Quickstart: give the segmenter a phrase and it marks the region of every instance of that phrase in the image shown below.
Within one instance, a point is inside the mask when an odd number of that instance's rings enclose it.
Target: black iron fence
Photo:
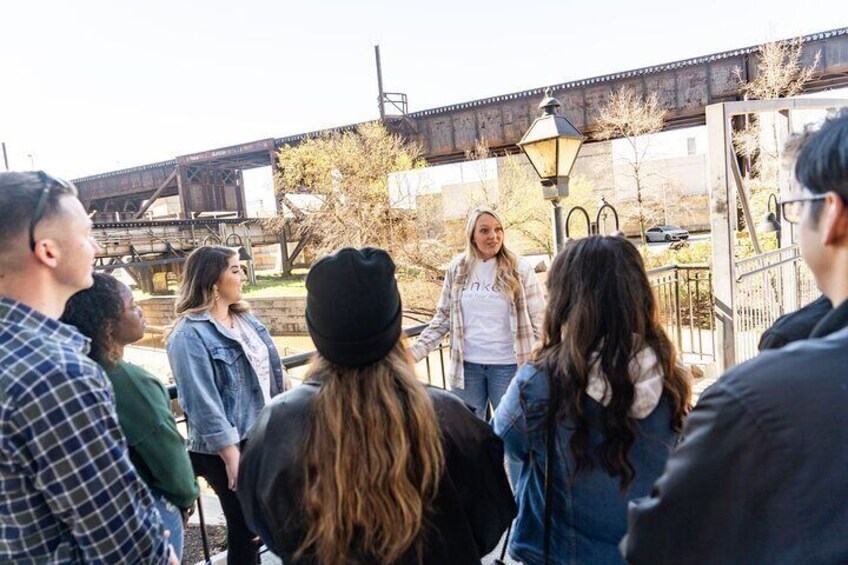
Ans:
[[[687,362],[704,362],[712,360],[714,356],[714,310],[712,273],[708,265],[672,265],[650,270],[648,274],[656,296],[661,320],[666,330],[677,346],[678,352]]]

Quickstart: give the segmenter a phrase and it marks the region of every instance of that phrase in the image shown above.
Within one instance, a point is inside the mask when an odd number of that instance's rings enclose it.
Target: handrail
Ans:
[[[304,352],[287,356],[281,359],[282,364],[287,370],[308,365],[316,354],[315,350]],[[415,337],[421,334],[428,326],[428,324],[422,324],[408,327],[403,330],[407,337]],[[176,400],[178,396],[176,384],[171,384],[166,387],[171,400]]]
[[[770,270],[777,266],[802,260],[802,257],[798,256],[785,258],[780,260],[747,272],[737,275],[736,280],[738,283],[750,276]]]
[[[736,261],[736,266],[739,267],[747,263],[780,254],[784,252],[798,252],[798,245],[795,244],[790,246],[780,248],[755,255],[755,256],[743,258]]]
[[[682,265],[672,264],[648,270],[646,272],[649,277],[655,275],[671,271],[680,270],[710,270],[710,266],[706,264],[684,264]]]

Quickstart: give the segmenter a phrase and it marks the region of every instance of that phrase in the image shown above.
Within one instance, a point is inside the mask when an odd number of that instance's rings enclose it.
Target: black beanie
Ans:
[[[319,353],[330,362],[344,366],[365,366],[383,359],[400,339],[402,314],[400,297],[394,276],[395,266],[389,254],[382,249],[367,247],[361,249],[345,248],[314,263],[307,276],[306,322],[311,337]]]

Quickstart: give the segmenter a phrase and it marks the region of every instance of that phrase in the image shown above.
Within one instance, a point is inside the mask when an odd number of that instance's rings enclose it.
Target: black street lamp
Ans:
[[[781,215],[780,208],[776,194],[770,193],[768,197],[767,206],[767,213],[757,228],[758,233],[775,233],[778,243],[778,247],[780,246],[781,228]],[[774,211],[772,211],[772,201],[774,204]]]
[[[612,212],[614,219],[614,232],[619,232],[619,217],[617,211],[613,205],[609,204],[602,195],[600,202],[595,221],[595,233],[599,235],[601,234],[601,220],[603,219],[604,223],[604,227],[606,226],[607,210]]]
[[[541,180],[544,198],[550,200],[553,206],[555,239],[557,252],[561,247],[563,242],[562,217],[560,198],[568,196],[568,178],[585,138],[567,119],[558,113],[560,103],[547,89],[545,98],[538,107],[543,110],[543,114],[535,119],[518,144],[529,160]]]

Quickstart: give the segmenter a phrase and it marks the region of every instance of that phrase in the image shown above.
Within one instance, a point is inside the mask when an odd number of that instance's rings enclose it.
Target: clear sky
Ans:
[[[844,0],[805,2],[778,0],[641,1],[531,2],[433,0],[420,3],[372,1],[146,0],[142,2],[8,0],[0,4],[0,141],[6,142],[12,169],[42,168],[62,177],[70,178],[167,159],[177,155],[269,137],[275,137],[377,118],[374,45],[380,43],[385,90],[408,93],[411,111],[696,56],[848,25],[848,12]]]

